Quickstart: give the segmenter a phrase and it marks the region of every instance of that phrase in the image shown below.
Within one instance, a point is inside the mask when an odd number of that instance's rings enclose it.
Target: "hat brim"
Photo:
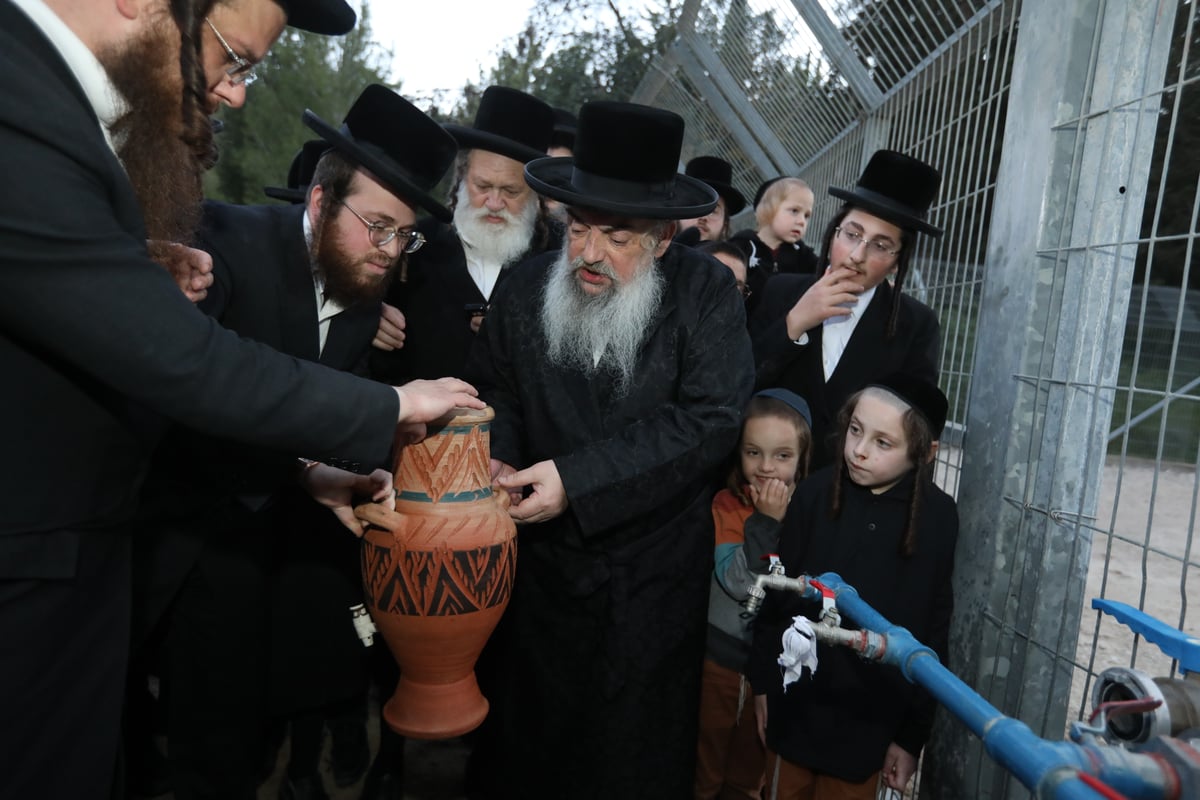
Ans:
[[[710,180],[705,182],[709,185],[725,200],[727,216],[735,215],[741,211],[746,207],[746,201],[743,195],[730,184]]]
[[[264,194],[268,197],[279,200],[294,203],[298,203],[302,202],[306,199],[307,193],[307,189],[294,189],[282,187],[264,187]]]
[[[310,110],[306,109],[303,114],[303,122],[340,152],[373,174],[381,183],[398,196],[411,201],[430,212],[439,221],[450,222],[453,216],[449,209],[434,199],[432,195],[418,187],[399,170],[372,152],[361,146],[321,119]]]
[[[335,36],[344,35],[353,29],[357,21],[357,14],[344,0],[328,0],[324,2],[301,2],[297,0],[277,0],[287,13],[287,26],[318,34]]]
[[[538,193],[568,205],[636,218],[659,219],[690,219],[708,214],[716,205],[718,194],[708,184],[683,174],[674,175],[674,189],[670,194],[652,189],[645,184],[602,179],[614,190],[606,195],[591,191],[582,191],[573,182],[575,170],[573,157],[546,157],[527,163],[525,170],[526,182]]]
[[[891,201],[882,195],[869,194],[834,187],[830,187],[828,191],[831,196],[844,200],[904,229],[914,231],[936,237],[942,236],[943,230],[914,215],[911,209]]]
[[[465,126],[447,123],[443,125],[444,129],[453,136],[461,149],[481,149],[496,153],[523,163],[527,163],[535,159],[545,157],[546,153],[511,139]]]

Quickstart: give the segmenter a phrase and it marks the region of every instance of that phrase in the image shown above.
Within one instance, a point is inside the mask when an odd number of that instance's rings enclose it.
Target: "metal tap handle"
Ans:
[[[1200,640],[1168,625],[1152,616],[1124,603],[1097,598],[1093,598],[1092,607],[1109,614],[1118,621],[1157,646],[1166,655],[1177,660],[1183,673],[1200,672]]]

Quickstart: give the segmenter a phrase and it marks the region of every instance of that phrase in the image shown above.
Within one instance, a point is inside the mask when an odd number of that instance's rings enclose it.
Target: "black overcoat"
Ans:
[[[0,475],[0,716],[0,796],[107,797],[115,757],[129,628],[129,551],[126,524],[161,425],[153,412],[217,433],[320,458],[370,462],[385,458],[398,411],[394,391],[277,355],[264,346],[243,342],[195,309],[145,249],[146,232],[136,196],[73,72],[39,28],[8,0],[0,0],[0,166],[13,189],[0,195],[0,364],[7,386],[0,396],[6,456]]]
[[[822,324],[808,330],[808,344],[798,345],[788,336],[785,318],[788,312],[816,280],[815,276],[780,275],[771,279],[764,290],[764,300],[751,319],[750,330],[753,339],[757,388],[784,387],[805,398],[812,412],[814,441],[812,466],[828,464],[832,460],[837,413],[848,397],[868,384],[899,370],[937,384],[940,326],[933,311],[915,299],[902,294],[896,333],[891,339],[885,336],[894,291],[886,281],[879,284],[871,301],[855,328],[832,376],[826,382],[822,361]]]
[[[659,263],[667,284],[660,309],[648,329],[632,390],[617,397],[611,381],[548,364],[539,315],[545,277],[554,260],[550,254],[521,265],[497,293],[467,372],[496,410],[491,455],[517,468],[553,458],[565,487],[569,508],[555,520],[521,528],[515,590],[505,623],[509,626],[506,691],[496,698],[507,763],[502,797],[690,797],[694,762],[699,671],[703,654],[708,581],[713,567],[711,493],[714,472],[735,443],[753,379],[741,300],[728,269],[683,247],[672,245]]]
[[[955,501],[931,483],[924,486],[919,516],[916,552],[906,559],[897,549],[907,520],[914,473],[878,496],[842,477],[843,507],[838,519],[830,519],[830,493],[835,474],[828,466],[798,485],[783,523],[778,552],[789,576],[834,572],[856,589],[860,597],[892,623],[907,628],[919,641],[931,647],[945,665],[953,604],[952,577],[958,522]],[[847,648],[818,644],[818,667],[814,675],[808,671],[784,692],[777,659],[782,649],[781,635],[798,613],[819,620],[820,603],[800,600],[796,594],[771,591],[756,621],[749,672],[754,693],[768,695],[767,745],[789,761],[850,782],[861,783],[882,768],[887,747],[894,741],[916,757],[928,738],[935,704],[928,694],[907,682],[896,668],[862,660]],[[858,627],[843,618],[844,627]]]
[[[469,273],[462,243],[453,227],[426,217],[417,227],[427,237],[427,243],[418,251],[408,257],[407,267],[389,290],[387,301],[405,314],[406,323],[404,347],[393,351],[372,350],[370,358],[371,375],[393,385],[414,379],[432,379],[460,375],[476,336],[470,327],[471,316],[466,310],[467,306],[486,306],[487,301]],[[514,266],[544,252],[544,248],[534,246],[499,273],[493,293],[506,279]]]
[[[779,274],[815,275],[818,271],[818,256],[803,240],[792,244],[783,243],[775,252],[759,238],[755,229],[746,229],[732,234],[728,241],[744,253],[747,259],[747,274],[746,283],[752,294],[747,299],[747,311],[752,314],[763,300],[764,289],[770,277]]]

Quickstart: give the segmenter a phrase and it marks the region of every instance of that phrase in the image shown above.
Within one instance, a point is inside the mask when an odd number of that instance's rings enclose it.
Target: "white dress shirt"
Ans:
[[[504,265],[484,263],[480,258],[477,251],[465,237],[459,231],[459,237],[462,244],[468,272],[473,281],[479,289],[485,300],[489,299]]]
[[[88,101],[101,124],[101,129],[111,149],[116,153],[116,147],[110,128],[124,113],[127,107],[126,101],[114,87],[102,65],[93,53],[84,43],[43,0],[12,0],[15,4],[38,26],[57,49],[81,86]]]
[[[319,339],[319,352],[322,353],[327,339],[331,321],[336,315],[341,313],[346,309],[336,301],[325,297],[323,280],[315,264],[312,267],[312,272],[318,317]],[[312,224],[307,209],[303,216],[303,228],[305,240],[311,250],[313,234]]]
[[[852,311],[849,316],[832,317],[824,321],[822,335],[822,353],[825,380],[828,381],[835,370],[855,329],[865,310],[870,304],[877,287],[873,287],[859,294],[857,301],[844,305]]]

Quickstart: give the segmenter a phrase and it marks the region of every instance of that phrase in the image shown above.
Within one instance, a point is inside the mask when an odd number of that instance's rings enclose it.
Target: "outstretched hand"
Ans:
[[[508,514],[519,524],[544,522],[562,514],[569,504],[556,465],[551,459],[534,464],[526,469],[505,474],[501,471],[495,479],[495,485],[508,492],[513,501]],[[532,493],[524,498],[522,489],[527,486],[532,487]]]
[[[464,381],[454,378],[443,378],[435,380],[416,380],[394,388],[400,399],[399,423],[419,422],[430,422],[438,419],[457,407],[480,409],[485,407],[484,402],[478,398],[476,389]]]
[[[366,529],[353,512],[353,501],[356,496],[368,496],[375,502],[381,503],[394,511],[395,505],[392,474],[379,468],[367,476],[342,470],[325,464],[316,464],[303,470],[300,477],[300,484],[318,503],[331,509],[344,526],[357,536],[361,537]]]

